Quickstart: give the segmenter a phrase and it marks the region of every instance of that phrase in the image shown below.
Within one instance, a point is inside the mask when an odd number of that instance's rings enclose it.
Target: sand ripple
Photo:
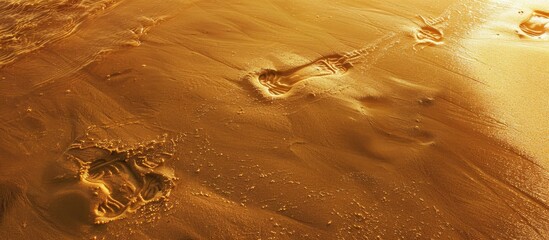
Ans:
[[[20,55],[31,52],[40,48],[46,44],[66,37],[74,32],[83,21],[100,13],[120,2],[116,0],[101,0],[95,1],[69,0],[23,1],[9,0],[0,2],[0,66],[13,62]]]

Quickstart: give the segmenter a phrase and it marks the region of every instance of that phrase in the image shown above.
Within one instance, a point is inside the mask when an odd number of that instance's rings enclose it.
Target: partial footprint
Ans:
[[[519,25],[520,29],[522,33],[518,32],[520,37],[527,37],[541,39],[548,39],[549,23],[549,12],[540,11],[536,9],[530,16]]]
[[[94,196],[90,196],[91,207],[94,223],[101,224],[123,218],[150,202],[161,200],[168,197],[174,185],[173,169],[168,168],[163,164],[172,157],[175,151],[175,141],[166,139],[164,135],[163,138],[133,145],[124,145],[119,142],[106,140],[98,141],[92,138],[81,140],[71,145],[66,154],[66,159],[79,165],[77,174],[79,180],[75,185],[84,193],[92,191]],[[76,187],[62,183],[72,190]]]
[[[376,62],[379,58],[385,54],[385,50],[395,45],[398,41],[395,34],[390,34],[363,48],[355,50],[342,54],[336,54],[320,58],[311,63],[307,64],[283,71],[279,71],[271,69],[265,69],[255,73],[250,74],[249,79],[252,84],[267,98],[273,98],[285,96],[292,88],[296,84],[302,81],[317,77],[342,75],[355,65],[362,62],[366,62],[371,65]]]
[[[435,18],[437,19],[429,18],[425,18],[422,16],[417,16],[422,22],[419,27],[419,28],[415,30],[413,36],[416,42],[413,46],[414,49],[416,49],[416,46],[435,46],[443,44],[444,36],[443,31],[435,26],[443,22],[444,22],[444,18]]]
[[[88,175],[86,177],[90,179],[101,179],[105,176],[109,176],[111,175],[120,173],[120,171],[130,171],[126,165],[126,161],[125,154],[117,153],[118,152],[113,152],[104,158],[98,159],[90,163],[80,163],[83,165],[88,167],[87,172]]]
[[[149,202],[164,196],[170,195],[168,190],[172,187],[168,186],[172,183],[162,175],[154,173],[149,173],[144,176],[143,180],[143,185],[139,193],[141,198],[145,201]]]

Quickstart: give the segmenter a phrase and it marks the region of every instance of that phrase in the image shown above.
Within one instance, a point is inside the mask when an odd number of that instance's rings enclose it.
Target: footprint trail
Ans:
[[[296,84],[302,81],[317,77],[330,76],[336,76],[344,74],[357,64],[364,62],[370,66],[376,62],[381,57],[386,54],[386,50],[392,47],[398,43],[399,39],[397,35],[392,33],[381,38],[366,47],[341,54],[335,54],[319,58],[314,62],[286,70],[280,71],[272,69],[264,69],[258,72],[248,75],[250,81],[265,97],[270,98],[284,97],[293,87]]]

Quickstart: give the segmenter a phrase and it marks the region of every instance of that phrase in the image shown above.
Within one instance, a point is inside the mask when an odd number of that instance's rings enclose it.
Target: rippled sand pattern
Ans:
[[[62,0],[26,1],[8,0],[6,1],[0,1],[0,66],[13,62],[20,55],[31,52],[40,48],[49,43],[63,38],[73,33],[82,22],[87,19],[102,12],[119,2],[115,0],[101,0],[95,1],[73,0]]]

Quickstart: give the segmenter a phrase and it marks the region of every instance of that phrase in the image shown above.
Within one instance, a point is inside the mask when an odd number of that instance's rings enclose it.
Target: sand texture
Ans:
[[[0,4],[0,239],[545,239],[549,239],[549,1],[407,0],[240,0],[212,1],[204,0],[2,0]]]

